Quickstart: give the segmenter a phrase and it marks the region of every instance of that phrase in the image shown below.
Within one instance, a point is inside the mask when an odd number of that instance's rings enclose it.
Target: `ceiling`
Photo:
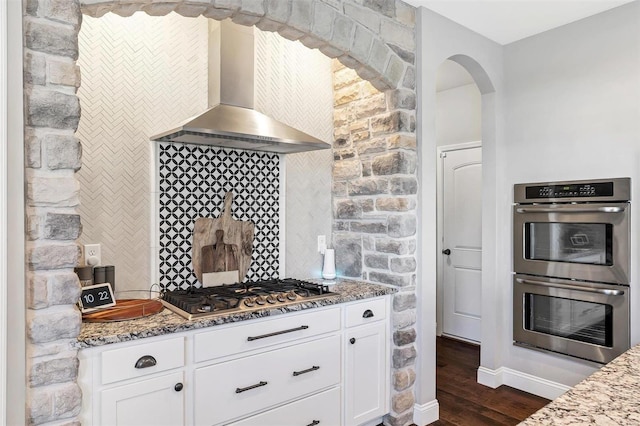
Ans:
[[[417,7],[422,6],[448,18],[500,44],[505,45],[524,38],[567,24],[635,0],[404,0],[408,3]]]

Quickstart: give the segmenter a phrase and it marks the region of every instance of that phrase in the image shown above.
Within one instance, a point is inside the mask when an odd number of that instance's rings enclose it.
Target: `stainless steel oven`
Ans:
[[[605,363],[629,348],[630,236],[630,202],[631,184],[629,178],[524,184],[515,185],[513,214],[514,234],[514,340],[516,344],[529,346]]]
[[[629,287],[625,286],[595,283],[591,283],[516,274],[514,280],[514,340],[517,344],[556,352],[603,363],[607,363],[629,348],[630,343],[629,322]]]
[[[621,284],[629,284],[630,258],[630,178],[619,178],[599,181],[516,185],[514,192],[515,205],[513,209],[514,237],[514,268],[516,272],[544,276]]]

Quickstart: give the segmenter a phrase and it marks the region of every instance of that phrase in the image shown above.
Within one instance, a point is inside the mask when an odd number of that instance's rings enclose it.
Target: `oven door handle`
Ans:
[[[541,207],[530,207],[528,208],[524,207],[520,207],[516,209],[516,213],[557,213],[555,212],[564,213],[620,213],[624,211],[624,208],[620,207],[609,207],[587,208],[586,207],[572,208],[568,206],[557,207],[559,208]]]
[[[548,287],[580,291],[601,294],[609,296],[622,296],[626,293],[622,290],[600,289],[596,289],[577,286],[564,284],[549,283],[541,281],[521,279],[517,277],[516,281],[523,284],[540,285]]]

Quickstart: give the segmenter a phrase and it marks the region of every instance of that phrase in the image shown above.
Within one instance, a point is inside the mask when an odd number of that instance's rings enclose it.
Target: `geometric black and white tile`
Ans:
[[[191,286],[201,286],[194,274],[191,262],[191,244],[194,220],[200,217],[217,217],[221,215],[225,193],[230,191],[234,193],[232,209],[233,216],[239,220],[251,220],[255,225],[252,261],[245,281],[277,278],[279,266],[279,195],[280,187],[279,154],[227,149],[209,146],[166,143],[160,143],[158,147],[159,222],[159,285],[164,290],[185,289]]]

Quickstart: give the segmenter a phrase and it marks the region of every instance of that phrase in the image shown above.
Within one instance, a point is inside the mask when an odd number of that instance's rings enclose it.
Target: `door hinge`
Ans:
[[[445,152],[441,152],[440,154],[440,158],[445,158],[447,157],[447,153]]]

